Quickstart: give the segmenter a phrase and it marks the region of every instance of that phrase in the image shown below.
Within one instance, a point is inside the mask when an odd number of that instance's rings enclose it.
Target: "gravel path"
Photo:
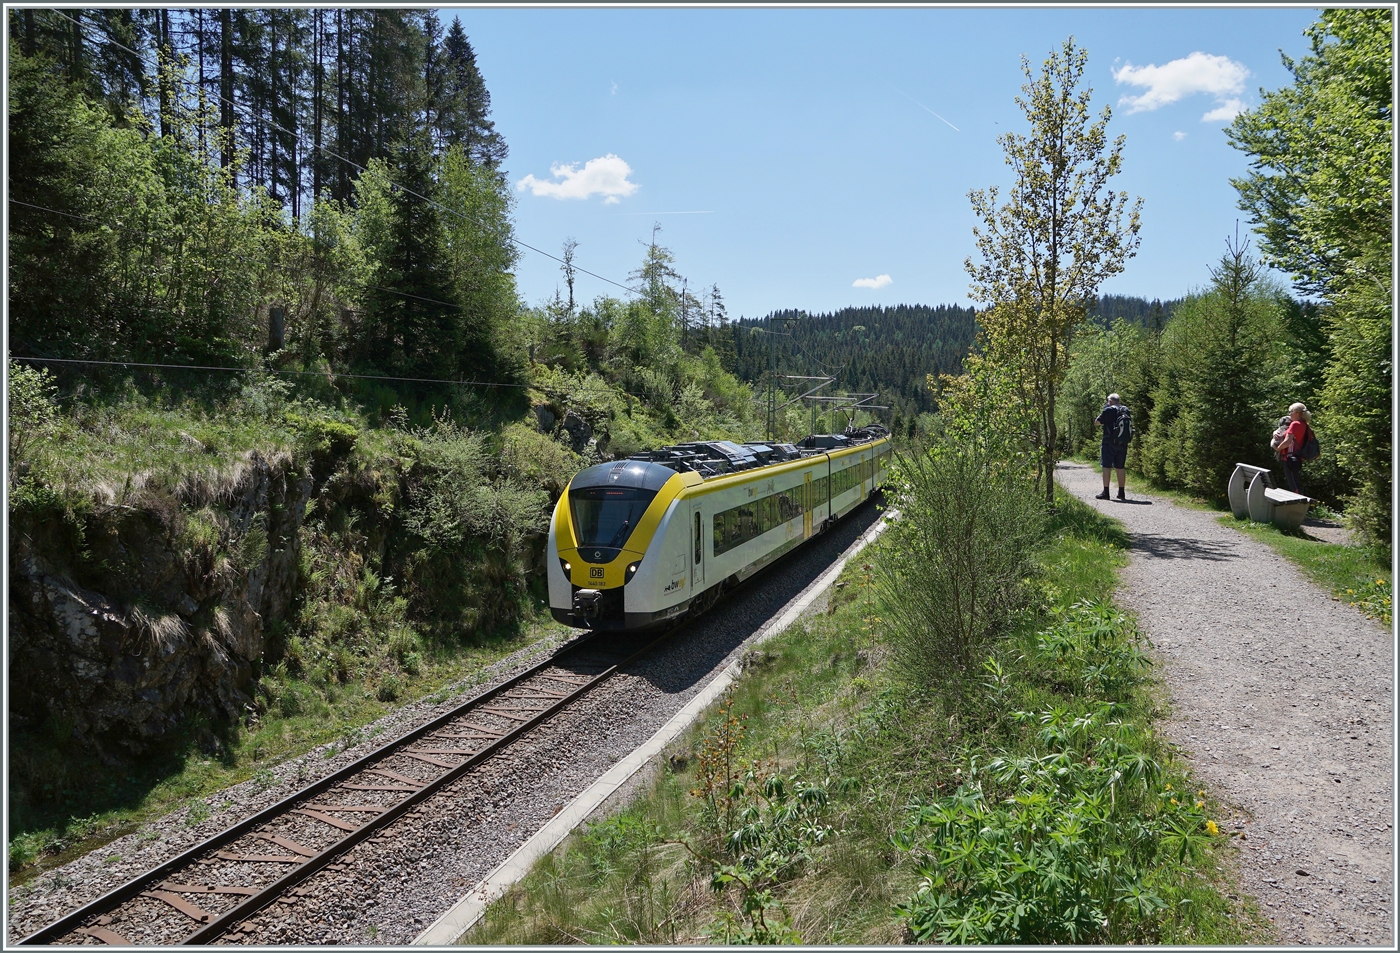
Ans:
[[[1127,503],[1093,499],[1102,486],[1098,468],[1062,463],[1056,477],[1067,490],[1125,524],[1133,539],[1129,565],[1121,574],[1121,601],[1134,611],[1155,648],[1159,676],[1170,693],[1171,709],[1160,728],[1181,750],[1195,773],[1232,812],[1221,827],[1247,834],[1230,842],[1238,848],[1242,887],[1260,903],[1283,944],[1394,946],[1394,644],[1390,632],[1352,607],[1333,599],[1268,547],[1216,521],[1217,516],[1129,490]]]

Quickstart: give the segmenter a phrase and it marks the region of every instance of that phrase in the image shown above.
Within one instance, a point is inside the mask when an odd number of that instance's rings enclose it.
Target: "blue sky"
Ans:
[[[1278,50],[1298,58],[1308,51],[1303,31],[1317,16],[1316,8],[1039,8],[956,9],[448,9],[442,19],[461,18],[492,96],[492,116],[511,149],[505,167],[515,195],[518,239],[557,255],[565,237],[577,239],[576,263],[620,283],[639,263],[654,222],[694,292],[718,283],[732,317],[760,316],[780,307],[827,312],[850,304],[969,303],[963,260],[974,252],[968,190],[1010,183],[997,135],[1028,128],[1014,100],[1023,82],[1019,57],[1029,55],[1034,69],[1072,33],[1086,51],[1096,110],[1113,105],[1110,135],[1125,134],[1124,168],[1114,187],[1144,198],[1141,250],[1102,291],[1170,299],[1204,284],[1240,214],[1229,178],[1245,173],[1248,157],[1229,146],[1222,131],[1233,111],[1258,104],[1258,91],[1288,85]],[[521,294],[536,305],[563,287],[558,263],[526,251],[517,269]],[[575,293],[584,300],[621,289],[580,274]]]

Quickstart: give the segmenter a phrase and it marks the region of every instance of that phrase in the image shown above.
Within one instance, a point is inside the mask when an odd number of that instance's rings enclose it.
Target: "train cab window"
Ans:
[[[655,491],[620,487],[594,487],[570,490],[570,502],[580,547],[620,547],[625,544],[655,495]]]

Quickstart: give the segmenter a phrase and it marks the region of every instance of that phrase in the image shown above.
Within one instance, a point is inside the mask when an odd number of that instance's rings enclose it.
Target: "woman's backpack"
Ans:
[[[1315,433],[1310,426],[1307,426],[1305,439],[1302,446],[1298,452],[1299,460],[1306,461],[1311,461],[1317,459],[1320,455],[1320,445]]]

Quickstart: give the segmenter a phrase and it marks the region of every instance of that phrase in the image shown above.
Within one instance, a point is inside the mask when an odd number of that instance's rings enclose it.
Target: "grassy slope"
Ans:
[[[880,557],[878,547],[844,573],[826,614],[808,618],[755,653],[732,694],[680,743],[646,792],[624,811],[576,833],[495,905],[463,941],[469,943],[630,942],[681,943],[739,939],[752,916],[743,906],[763,908],[771,939],[793,939],[808,943],[889,943],[911,938],[894,907],[914,895],[920,878],[916,853],[897,848],[892,840],[908,822],[910,802],[951,794],[976,764],[1027,751],[1034,741],[1000,727],[999,705],[987,703],[984,719],[953,725],[930,698],[898,680],[879,638],[881,625],[872,582]],[[1036,636],[1049,617],[1081,600],[1110,598],[1127,539],[1118,525],[1067,499],[1035,585],[1040,611],[1028,614],[1005,646],[1002,706],[1034,710],[1057,704],[1078,711],[1091,703],[1063,684],[1084,673],[1047,656]],[[1233,854],[1216,838],[1200,836],[1186,868],[1163,864],[1166,881],[1155,886],[1171,908],[1142,919],[1139,942],[1222,944],[1266,942],[1267,924],[1252,905],[1236,901],[1228,870]],[[780,796],[764,797],[761,785],[741,782],[749,771],[760,778],[783,775],[823,787],[830,800],[818,816],[784,804],[830,834],[795,837],[782,849],[799,860],[747,893],[733,881],[716,893],[711,874],[733,859],[722,844],[729,830],[763,831]],[[1192,789],[1182,767],[1162,743],[1150,741],[1151,753],[1165,768],[1150,799],[1158,811],[1187,810],[1200,830],[1214,805],[1167,807],[1171,794]],[[1130,690],[1120,716],[1146,729],[1158,712],[1153,687],[1145,680]],[[728,758],[736,767],[742,793],[732,800],[714,780],[716,763]]]
[[[326,758],[373,735],[365,727],[395,708],[429,696],[446,697],[445,690],[509,654],[562,630],[545,613],[536,616],[517,632],[499,634],[472,645],[440,648],[427,660],[417,676],[403,678],[401,692],[393,702],[382,701],[364,685],[340,685],[291,716],[273,708],[255,724],[233,730],[227,743],[212,751],[202,747],[192,731],[145,759],[141,768],[115,771],[87,754],[60,745],[11,748],[11,774],[19,784],[19,774],[48,793],[56,781],[64,786],[62,796],[10,813],[10,886],[26,883],[46,871],[112,841],[169,812],[188,807],[192,824],[207,816],[210,796],[251,778],[270,786],[274,779],[270,768],[323,746]]]

